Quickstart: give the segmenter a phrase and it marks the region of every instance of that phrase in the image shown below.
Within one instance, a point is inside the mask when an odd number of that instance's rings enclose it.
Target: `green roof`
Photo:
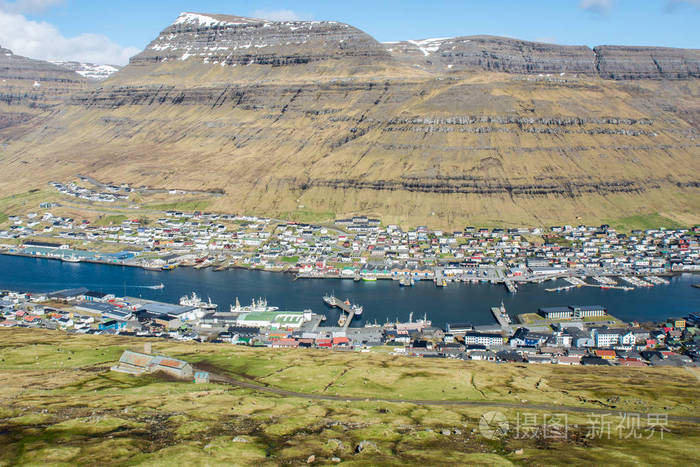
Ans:
[[[303,312],[250,312],[239,317],[239,321],[268,321],[272,323],[286,324],[289,323],[297,323],[303,320]]]

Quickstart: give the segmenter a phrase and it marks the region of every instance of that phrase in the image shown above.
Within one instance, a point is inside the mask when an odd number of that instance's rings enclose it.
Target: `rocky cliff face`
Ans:
[[[596,74],[594,54],[590,48],[583,46],[564,46],[523,41],[514,39],[490,36],[470,36],[452,38],[419,40],[385,44],[388,50],[397,58],[408,63],[413,61],[434,71],[488,71],[512,73],[573,73],[591,75]]]
[[[0,128],[6,128],[29,120],[33,117],[54,108],[66,97],[72,93],[86,88],[87,80],[74,72],[65,69],[51,63],[15,55],[8,49],[0,48]]]
[[[167,188],[223,190],[215,208],[283,216],[299,209],[340,215],[374,213],[389,222],[457,227],[466,223],[536,224],[552,222],[592,222],[649,211],[695,216],[700,210],[700,80],[675,74],[674,80],[631,79],[631,75],[600,79],[600,70],[623,66],[610,60],[603,63],[590,48],[563,47],[486,37],[432,40],[382,46],[361,31],[339,23],[273,22],[237,17],[184,13],[123,70],[88,91],[75,93],[60,107],[61,113],[12,143],[13,157],[0,161],[5,178],[0,180],[0,192],[89,172],[101,179]],[[663,63],[662,74],[646,78],[667,77],[673,67]],[[602,51],[602,57],[620,56],[618,51]]]
[[[655,47],[600,46],[593,49],[596,55],[596,67],[601,77],[608,79],[626,80],[649,79],[695,79],[700,78],[700,50],[690,49],[678,49]]]
[[[619,80],[640,79],[687,79],[700,78],[700,50],[644,47],[599,46],[592,49],[585,46],[569,46],[532,42],[493,36],[470,36],[451,38],[416,40],[384,44],[388,51],[399,61],[435,72],[456,71],[486,71],[522,74],[573,74]]]
[[[275,65],[302,64],[330,59],[357,57],[367,60],[388,58],[388,54],[378,42],[364,32],[345,24],[329,21],[314,21],[276,22],[235,16],[183,13],[174,23],[163,31],[143,52],[132,58],[130,63],[135,66],[170,61],[184,61],[190,59],[206,64],[225,66],[242,66],[256,64]]]

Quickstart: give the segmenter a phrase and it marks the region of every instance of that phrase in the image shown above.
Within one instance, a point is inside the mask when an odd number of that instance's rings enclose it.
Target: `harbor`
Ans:
[[[374,322],[407,321],[410,313],[419,316],[428,315],[434,325],[443,326],[447,323],[468,323],[478,326],[498,325],[489,309],[502,301],[511,316],[535,312],[539,307],[558,306],[565,303],[595,303],[604,305],[616,316],[625,321],[660,319],[700,309],[700,289],[690,287],[698,282],[697,275],[685,274],[667,278],[670,284],[639,288],[629,291],[613,289],[605,290],[598,287],[574,287],[562,293],[548,293],[545,288],[572,285],[560,280],[521,284],[516,294],[509,293],[502,284],[480,283],[461,283],[437,289],[431,281],[416,281],[414,287],[398,287],[394,281],[358,282],[339,279],[315,280],[294,280],[294,275],[243,269],[220,271],[182,267],[166,272],[147,271],[140,268],[111,266],[91,263],[68,263],[39,258],[0,255],[0,288],[39,292],[85,286],[99,291],[176,303],[184,296],[192,293],[225,307],[235,303],[237,296],[241,304],[248,304],[263,297],[282,309],[311,309],[328,317],[324,325],[336,325],[341,313],[338,308],[329,308],[320,298],[332,291],[336,297],[349,298],[363,307],[363,314],[353,317],[348,329]]]

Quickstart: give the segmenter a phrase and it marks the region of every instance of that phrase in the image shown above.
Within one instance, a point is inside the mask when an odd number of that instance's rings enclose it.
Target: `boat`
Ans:
[[[203,301],[194,291],[190,297],[186,295],[180,298],[179,303],[182,306],[187,306],[199,308],[205,310],[215,310],[219,305],[212,303],[210,297],[208,302]]]
[[[506,326],[511,324],[511,319],[506,310],[502,301],[499,307],[492,307],[491,310],[494,317],[500,326]]]
[[[332,294],[330,295],[324,295],[323,298],[324,303],[331,307],[337,307],[339,302],[337,298]]]
[[[159,290],[164,288],[165,287],[163,283],[162,283],[155,285],[151,286],[147,286],[145,287],[151,289],[155,290]]]
[[[435,283],[436,287],[445,287],[447,286],[447,282],[444,278],[440,280],[435,280]]]
[[[346,324],[347,320],[347,316],[343,313],[341,313],[341,314],[338,321],[338,325],[342,327],[343,326]]]
[[[77,263],[81,262],[81,259],[80,258],[73,255],[69,256],[71,257],[64,257],[66,256],[61,257],[62,261],[72,263]]]
[[[238,313],[259,312],[278,311],[280,307],[269,306],[267,300],[263,298],[259,298],[258,300],[253,299],[251,305],[245,306],[241,306],[237,297],[236,296],[235,302],[235,306],[230,304],[230,311]]]
[[[177,268],[177,264],[168,264],[163,266],[162,265],[162,270],[172,270],[176,268]]]
[[[411,277],[401,277],[399,280],[399,286],[402,287],[410,287],[414,286],[415,280]]]
[[[141,267],[146,270],[155,271],[162,271],[162,263],[157,262],[153,261],[151,261],[143,263]]]
[[[372,275],[362,275],[362,280],[365,281],[377,281],[377,277]]]
[[[351,306],[351,311],[353,311],[355,316],[359,316],[362,315],[363,311],[363,307],[355,304]]]

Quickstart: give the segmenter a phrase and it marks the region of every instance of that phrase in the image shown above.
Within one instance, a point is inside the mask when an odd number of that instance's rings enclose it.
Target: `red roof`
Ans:
[[[604,358],[607,357],[611,357],[615,359],[616,355],[615,351],[611,350],[609,350],[597,349],[595,352],[597,356]]]
[[[346,344],[350,342],[348,338],[346,337],[334,337],[333,340],[333,344],[336,345],[342,344]]]

